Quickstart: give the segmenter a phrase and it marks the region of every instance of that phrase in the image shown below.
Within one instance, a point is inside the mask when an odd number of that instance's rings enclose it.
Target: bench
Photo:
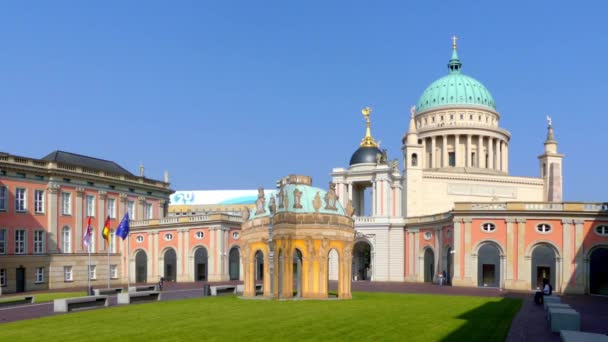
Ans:
[[[54,301],[54,312],[66,312],[81,309],[85,309],[101,307],[107,307],[109,304],[109,297],[105,295],[98,296],[89,296],[68,298],[56,299]]]
[[[112,295],[124,292],[122,288],[103,288],[101,289],[94,289],[94,295],[98,296],[101,295]]]
[[[214,286],[210,286],[211,297],[212,296],[216,296],[219,294],[235,294],[236,292],[237,285],[212,285]]]
[[[153,291],[159,291],[158,285],[145,285],[141,286],[132,286],[128,287],[128,292],[132,292]]]
[[[608,342],[608,336],[600,334],[584,332],[568,330],[561,330],[560,337],[562,342],[577,342],[581,341],[590,342]]]
[[[23,297],[9,297],[8,299],[4,300],[0,300],[0,307],[5,307],[14,306],[18,305],[31,304],[35,302],[34,296],[27,296]]]
[[[552,332],[558,332],[558,333],[562,330],[571,330],[580,331],[580,314],[576,311],[572,309],[554,308],[549,308],[550,323],[550,327]]]
[[[256,284],[255,289],[255,294],[258,295],[263,295],[263,285],[261,284]]]
[[[557,296],[544,296],[543,299],[543,306],[546,311],[547,309],[547,305],[550,303],[561,303],[561,298]]]
[[[128,304],[140,302],[159,301],[161,300],[161,291],[136,291],[138,292],[133,292],[119,293],[117,297],[117,304]]]
[[[549,311],[551,308],[564,309],[572,309],[572,307],[570,307],[570,305],[563,303],[548,303],[546,307],[546,319],[549,320],[550,320],[550,316]]]

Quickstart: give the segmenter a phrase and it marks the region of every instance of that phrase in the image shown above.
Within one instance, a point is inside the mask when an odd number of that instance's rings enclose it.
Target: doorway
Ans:
[[[22,265],[20,267],[16,269],[16,292],[25,292],[26,279],[25,276],[25,269]]]

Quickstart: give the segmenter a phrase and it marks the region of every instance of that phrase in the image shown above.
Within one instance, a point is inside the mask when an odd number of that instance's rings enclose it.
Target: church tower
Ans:
[[[409,213],[415,213],[420,212],[422,204],[420,200],[422,198],[421,194],[422,188],[423,173],[424,158],[423,147],[419,139],[414,117],[415,115],[416,107],[412,106],[410,113],[410,121],[408,131],[402,140],[402,148],[404,163],[404,169],[403,188],[408,191],[403,191],[403,212],[405,217],[413,216]]]
[[[554,137],[554,134],[551,117],[547,116],[548,126],[547,136],[544,145],[544,154],[538,157],[540,164],[540,177],[544,180],[543,193],[543,200],[549,202],[559,202],[563,201],[562,193],[563,191],[562,164],[564,155],[557,152],[557,142]]]

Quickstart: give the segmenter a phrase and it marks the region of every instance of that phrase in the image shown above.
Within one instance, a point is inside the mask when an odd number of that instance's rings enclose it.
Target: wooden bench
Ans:
[[[600,334],[584,332],[568,330],[561,330],[560,333],[561,342],[608,342],[608,336]]]
[[[0,307],[7,307],[14,306],[18,305],[31,304],[35,302],[34,296],[27,296],[23,297],[9,297],[8,299],[4,300],[0,300]]]
[[[134,286],[128,287],[128,292],[139,292],[146,291],[144,292],[151,291],[159,291],[158,285],[145,285],[141,286]]]
[[[112,295],[124,292],[122,288],[103,288],[101,289],[94,289],[94,295],[98,296],[101,295]]]
[[[552,332],[558,332],[558,333],[562,330],[569,330],[580,331],[580,314],[576,311],[572,309],[554,308],[549,308],[550,323],[550,327]]]
[[[68,298],[56,299],[54,301],[54,312],[66,312],[75,310],[102,307],[107,307],[109,304],[109,297],[105,295],[101,295],[99,296],[89,296]]]
[[[136,291],[138,292],[133,292],[119,293],[117,297],[117,304],[128,304],[140,302],[159,301],[161,300],[161,291]]]

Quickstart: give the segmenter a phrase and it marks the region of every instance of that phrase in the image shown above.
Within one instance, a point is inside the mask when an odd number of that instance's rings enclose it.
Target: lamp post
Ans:
[[[273,217],[276,211],[276,205],[273,193],[271,195],[269,206],[269,213],[270,211],[269,220],[268,238],[269,252],[269,268],[270,290],[271,296],[274,296],[274,253],[273,230]]]

